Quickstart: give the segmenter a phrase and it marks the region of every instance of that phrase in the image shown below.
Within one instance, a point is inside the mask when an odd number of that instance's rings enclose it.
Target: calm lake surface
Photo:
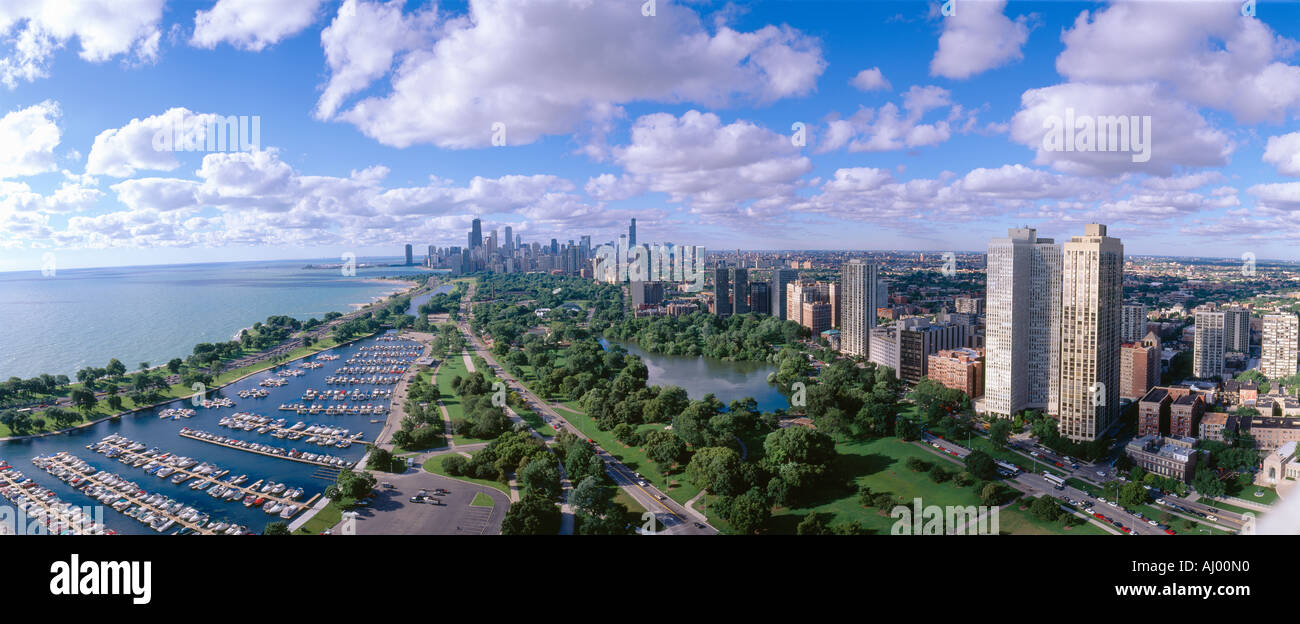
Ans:
[[[420,267],[390,266],[356,268],[356,276],[344,276],[340,270],[303,268],[310,262],[322,263],[331,261],[292,260],[59,270],[47,278],[38,271],[0,273],[0,379],[34,376],[43,373],[72,375],[85,366],[105,366],[112,357],[120,360],[132,371],[140,362],[161,363],[191,354],[195,343],[229,341],[241,330],[272,315],[286,315],[300,320],[321,319],[328,312],[350,312],[356,304],[364,304],[410,286],[408,281],[382,281],[380,277],[428,273]]]
[[[603,338],[599,342],[607,348],[611,344],[617,344],[643,360],[649,371],[648,385],[665,386],[675,385],[684,388],[691,399],[700,399],[712,392],[723,404],[750,397],[756,400],[759,410],[765,412],[789,408],[787,400],[774,385],[767,383],[768,374],[777,371],[777,366],[763,362],[735,362],[702,357],[676,356],[650,353],[632,343],[607,340]]]
[[[0,460],[5,460],[28,477],[54,491],[61,500],[79,505],[101,505],[76,489],[31,464],[32,457],[67,451],[96,467],[120,475],[152,493],[160,493],[210,514],[213,519],[224,519],[247,526],[251,532],[260,533],[268,522],[282,520],[254,508],[246,508],[240,503],[220,501],[190,488],[190,481],[177,485],[84,447],[114,433],[161,450],[215,464],[230,471],[230,476],[248,474],[247,486],[262,478],[306,490],[299,500],[304,502],[333,483],[325,468],[278,458],[265,456],[181,437],[178,432],[184,427],[272,446],[333,455],[355,463],[365,454],[365,445],[355,444],[346,449],[322,447],[256,433],[232,430],[218,425],[219,419],[237,412],[250,412],[276,419],[285,418],[288,426],[300,421],[310,425],[324,425],[364,432],[363,440],[372,442],[385,425],[369,421],[386,419],[386,415],[302,415],[277,409],[283,403],[301,403],[305,389],[393,389],[392,385],[329,385],[323,382],[364,346],[377,344],[394,345],[418,345],[413,341],[379,341],[370,338],[322,352],[341,356],[339,360],[322,362],[324,366],[287,379],[288,385],[267,389],[271,395],[262,399],[240,399],[239,390],[258,388],[258,383],[284,369],[298,369],[301,362],[317,360],[314,356],[260,372],[222,389],[218,394],[235,400],[232,408],[197,408],[182,400],[61,435],[0,443]],[[104,519],[106,526],[123,534],[156,534],[152,529],[105,506]],[[196,415],[186,420],[159,419],[158,412],[171,407],[196,408]],[[388,405],[388,399],[378,399],[367,403]],[[12,503],[0,498],[0,506]]]

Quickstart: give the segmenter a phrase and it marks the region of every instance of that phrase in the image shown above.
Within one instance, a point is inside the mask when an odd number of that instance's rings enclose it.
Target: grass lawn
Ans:
[[[471,503],[471,506],[486,507],[493,507],[494,503],[491,497],[481,492],[477,492],[474,497]]]
[[[342,519],[342,510],[336,505],[334,501],[331,501],[306,523],[293,533],[295,535],[318,535],[323,531],[332,527],[339,523]]]
[[[831,526],[856,520],[865,528],[878,534],[888,534],[896,519],[876,508],[864,508],[858,503],[857,488],[865,483],[875,493],[887,492],[910,503],[913,498],[920,497],[923,505],[981,505],[980,499],[972,487],[958,487],[950,482],[936,484],[923,472],[914,472],[903,465],[907,457],[916,457],[932,464],[943,460],[913,444],[893,438],[840,442],[835,446],[841,458],[821,487],[812,494],[813,505],[792,509],[778,509],[767,526],[770,533],[793,534],[798,523],[811,512],[832,514]],[[942,464],[956,471],[958,467],[946,462]]]
[[[1018,503],[1014,503],[1001,509],[999,513],[999,534],[1028,535],[1112,535],[1099,527],[1076,516],[1069,516],[1080,523],[1069,527],[1064,519],[1053,522],[1044,521],[1032,515],[1027,509],[1021,510]]]
[[[1076,478],[1066,479],[1066,484],[1071,487],[1086,492],[1094,498],[1102,494],[1102,488],[1095,486]]]
[[[452,386],[453,379],[458,376],[465,377],[469,375],[462,357],[457,355],[448,358],[442,362],[438,369],[437,376],[437,386],[440,392],[443,405],[447,408],[448,414],[452,421],[461,420],[465,418],[462,405]],[[479,441],[460,434],[453,434],[453,443],[458,444],[471,444]]]
[[[1241,492],[1236,497],[1246,501],[1250,501],[1265,505],[1272,505],[1277,502],[1278,498],[1277,492],[1274,488],[1255,485],[1250,485],[1243,488]],[[1258,491],[1264,494],[1258,497],[1254,495]]]
[[[510,489],[508,485],[497,481],[450,475],[442,468],[442,459],[450,455],[443,455],[435,456],[426,461],[423,468],[427,472],[497,489],[510,496]]]

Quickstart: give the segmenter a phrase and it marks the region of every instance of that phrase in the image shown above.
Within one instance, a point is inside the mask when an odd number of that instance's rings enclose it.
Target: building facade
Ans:
[[[869,355],[870,330],[877,326],[876,308],[881,305],[876,298],[878,290],[878,266],[874,263],[869,263],[855,259],[844,264],[841,271],[842,314],[841,321],[841,352],[864,357]]]
[[[1058,371],[1057,366],[1061,295],[1061,247],[1051,239],[1039,238],[1032,228],[1009,229],[1007,238],[993,238],[988,245],[986,309],[984,410],[1006,418],[1028,408],[1047,409],[1050,398],[1050,386]]]
[[[1049,407],[1056,406],[1061,434],[1076,442],[1093,440],[1104,432],[1117,418],[1119,406],[1120,339],[1123,287],[1123,246],[1119,239],[1108,236],[1106,226],[1101,224],[1087,224],[1084,236],[1076,236],[1064,245],[1062,271],[1058,382],[1052,386]]]
[[[1225,314],[1214,305],[1200,306],[1195,311],[1193,368],[1192,373],[1194,377],[1205,379],[1213,377],[1223,377],[1224,371],[1226,335],[1225,328]]]
[[[1263,316],[1263,328],[1261,346],[1261,372],[1272,380],[1293,375],[1297,373],[1297,346],[1300,339],[1300,318],[1294,314],[1272,314]]]

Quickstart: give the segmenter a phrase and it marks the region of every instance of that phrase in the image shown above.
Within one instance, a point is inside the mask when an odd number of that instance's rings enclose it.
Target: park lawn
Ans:
[[[1278,496],[1275,488],[1255,485],[1252,484],[1242,489],[1242,492],[1236,497],[1244,500],[1256,502],[1265,505],[1272,505],[1277,502]],[[1265,494],[1259,497],[1254,496],[1255,491],[1261,491]]]
[[[452,421],[461,420],[465,418],[463,407],[452,386],[452,380],[457,376],[464,377],[469,376],[462,357],[454,356],[446,359],[439,365],[437,373],[437,386],[440,391],[442,404],[446,407],[449,416]],[[453,433],[453,444],[471,444],[478,441],[467,436]]]
[[[450,478],[494,488],[500,490],[508,496],[510,495],[510,489],[508,484],[502,483],[497,481],[460,476],[454,476],[447,473],[442,466],[442,459],[451,455],[445,454],[431,457],[427,460],[423,466],[424,470],[429,473],[436,474]]]
[[[999,534],[1024,535],[1113,535],[1103,529],[1077,516],[1069,516],[1081,523],[1074,526],[1067,527],[1064,520],[1049,522],[1039,519],[1027,510],[1020,510],[1017,502],[1002,508],[999,512]]]
[[[865,528],[878,534],[888,534],[895,521],[892,517],[876,508],[863,508],[858,502],[857,486],[866,485],[875,493],[888,492],[909,505],[913,498],[921,497],[923,505],[982,505],[973,487],[958,487],[950,481],[940,484],[933,482],[925,472],[914,472],[903,465],[907,457],[916,457],[932,464],[938,462],[956,472],[960,468],[911,443],[890,437],[863,441],[841,441],[835,445],[840,457],[839,462],[811,497],[818,504],[792,509],[780,509],[774,512],[767,526],[770,533],[794,534],[796,526],[811,512],[832,514],[831,526],[856,520]]]
[[[494,507],[494,503],[491,497],[481,492],[477,492],[470,504],[471,506],[486,507]]]
[[[292,533],[295,535],[318,535],[323,531],[337,525],[342,519],[342,511],[332,499],[330,502],[295,532]]]

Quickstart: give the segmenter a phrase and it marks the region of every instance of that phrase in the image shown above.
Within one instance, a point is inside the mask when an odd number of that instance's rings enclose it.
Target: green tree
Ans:
[[[732,496],[738,493],[743,484],[740,457],[733,449],[726,447],[705,447],[696,452],[687,467],[686,476],[693,484],[718,496]]]
[[[1043,495],[1036,498],[1030,505],[1030,510],[1031,514],[1040,519],[1046,521],[1053,522],[1059,519],[1063,512],[1056,500],[1050,496]]]
[[[738,534],[747,535],[752,534],[760,529],[769,520],[771,513],[771,507],[766,498],[757,488],[753,488],[735,499],[732,503],[727,520]]]
[[[501,531],[503,535],[557,535],[561,525],[561,511],[555,503],[534,493],[528,493],[523,496],[521,500],[511,505],[503,519]]]
[[[276,521],[267,524],[263,531],[263,535],[289,535],[290,532],[286,523],[281,521]]]
[[[1005,448],[1012,430],[1012,424],[1008,419],[1000,418],[991,424],[989,428],[989,440],[998,448]]]
[[[966,471],[976,478],[982,480],[990,480],[996,476],[996,464],[992,457],[980,450],[975,450],[966,455],[965,462]]]

